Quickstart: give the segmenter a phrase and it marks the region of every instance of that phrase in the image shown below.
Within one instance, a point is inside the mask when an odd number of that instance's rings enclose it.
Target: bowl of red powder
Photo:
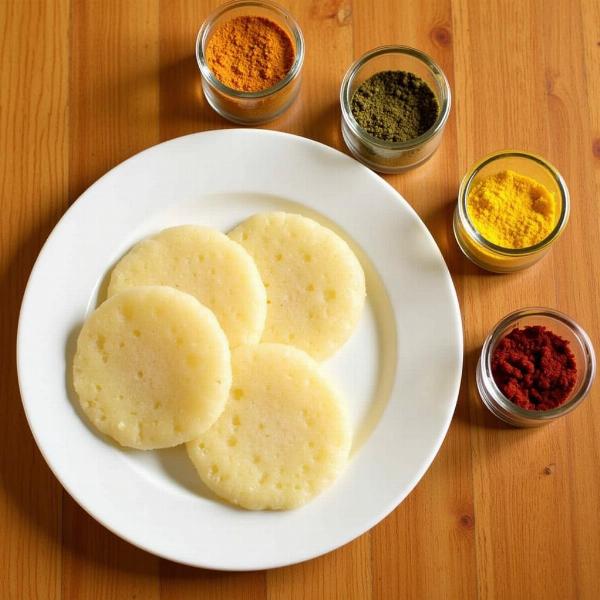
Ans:
[[[587,395],[593,382],[595,374],[595,355],[590,339],[583,329],[569,317],[561,312],[545,308],[527,308],[509,314],[496,325],[484,342],[476,373],[477,385],[482,401],[494,415],[511,425],[523,427],[537,426],[547,423],[568,413],[577,407]]]

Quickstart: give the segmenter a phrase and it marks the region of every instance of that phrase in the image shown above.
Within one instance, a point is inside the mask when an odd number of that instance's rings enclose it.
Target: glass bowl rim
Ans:
[[[422,145],[431,139],[444,128],[449,116],[452,100],[451,88],[445,74],[439,65],[427,54],[415,48],[404,45],[384,45],[373,49],[363,54],[349,67],[344,76],[340,89],[340,102],[342,115],[347,124],[355,135],[375,146],[391,150],[410,150]],[[425,132],[416,138],[403,142],[387,142],[370,134],[359,125],[352,113],[350,106],[349,92],[351,84],[360,68],[372,59],[385,54],[393,54],[408,55],[417,59],[426,66],[440,87],[442,92],[440,112],[434,124]]]
[[[570,195],[565,180],[554,165],[540,156],[526,151],[511,149],[505,149],[486,155],[471,167],[462,179],[459,190],[458,201],[459,217],[469,236],[486,249],[498,254],[513,257],[529,256],[546,248],[558,238],[566,226],[570,215]],[[482,168],[496,161],[508,157],[517,157],[526,159],[534,162],[546,169],[554,180],[560,192],[561,212],[556,224],[552,231],[543,240],[532,246],[513,249],[499,246],[485,239],[477,230],[469,218],[466,206],[469,191],[475,178]]]
[[[259,99],[267,97],[280,91],[296,78],[302,68],[305,52],[304,38],[300,27],[295,19],[287,9],[270,0],[231,0],[219,6],[208,15],[199,29],[196,39],[196,60],[202,76],[208,82],[222,94],[241,99]],[[273,86],[256,92],[244,92],[225,85],[216,77],[206,62],[204,50],[204,45],[216,19],[231,10],[245,6],[263,8],[279,13],[289,23],[296,47],[294,61],[285,77]]]
[[[563,312],[553,309],[541,307],[530,307],[511,312],[495,324],[483,344],[481,352],[481,369],[487,383],[486,387],[493,397],[493,400],[509,413],[524,419],[537,422],[551,421],[572,411],[583,401],[589,392],[595,378],[596,366],[595,354],[592,342],[585,330],[576,322]],[[556,408],[545,410],[527,410],[517,405],[505,396],[498,387],[492,375],[491,366],[492,353],[500,338],[511,325],[523,317],[547,317],[560,322],[567,327],[580,344],[586,359],[585,363],[586,369],[582,376],[582,385],[578,392],[569,400]],[[582,365],[577,365],[579,370]]]

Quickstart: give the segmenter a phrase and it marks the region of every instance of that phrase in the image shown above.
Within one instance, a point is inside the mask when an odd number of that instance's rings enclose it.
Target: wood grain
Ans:
[[[375,598],[400,598],[409,595],[422,598],[455,598],[472,596],[476,589],[476,571],[463,566],[475,562],[473,521],[471,463],[466,406],[461,396],[455,418],[436,462],[407,500],[372,532],[374,584],[373,593]],[[359,3],[354,10],[355,26],[354,42],[356,58],[377,44],[402,44],[418,47],[432,56],[444,70],[454,90],[452,5],[448,2],[423,3],[416,1],[405,5],[389,0],[378,5]],[[404,196],[419,213],[434,235],[449,265],[458,258],[450,224],[460,175],[456,161],[457,146],[455,117],[453,112],[445,131],[443,144],[434,157],[419,169],[400,175],[386,177]],[[427,556],[428,568],[414,569],[419,556]],[[372,30],[379,31],[377,42],[373,41]],[[459,292],[461,282],[455,280]]]
[[[5,371],[0,381],[0,599],[78,600],[136,598],[146,600],[243,600],[451,598],[596,598],[600,573],[600,400],[596,386],[582,407],[558,423],[535,431],[514,430],[499,423],[480,405],[473,373],[481,344],[493,324],[510,310],[536,304],[562,309],[582,324],[597,345],[600,338],[600,267],[596,243],[600,236],[600,5],[595,0],[527,0],[523,2],[450,0],[412,1],[284,0],[303,28],[307,50],[301,96],[289,111],[265,127],[310,137],[346,152],[339,130],[338,88],[346,68],[364,51],[389,42],[417,46],[432,55],[449,77],[455,102],[441,148],[431,160],[417,170],[385,178],[406,197],[431,230],[451,270],[461,303],[465,336],[465,367],[457,411],[446,439],[434,463],[412,494],[388,517],[364,536],[328,555],[288,568],[252,573],[219,573],[185,567],[152,556],[115,537],[80,509],[60,487],[35,446],[20,404],[14,354],[19,305],[29,273],[46,236],[69,204],[104,172],[141,149],[182,134],[233,126],[211,111],[202,95],[193,49],[198,26],[218,0],[0,0],[0,290],[0,363]],[[460,179],[470,164],[488,152],[510,146],[541,153],[558,167],[571,189],[572,213],[567,230],[548,257],[523,273],[501,276],[484,273],[462,257],[452,236],[451,219]]]
[[[15,2],[0,2],[0,142],[0,199],[2,209],[0,235],[0,361],[3,373],[0,382],[0,587],[2,598],[60,598],[62,541],[61,536],[61,487],[50,472],[35,445],[20,405],[15,360],[15,347],[18,313],[27,278],[43,241],[67,206],[69,113],[68,108],[68,47],[69,7],[65,4],[39,4]]]

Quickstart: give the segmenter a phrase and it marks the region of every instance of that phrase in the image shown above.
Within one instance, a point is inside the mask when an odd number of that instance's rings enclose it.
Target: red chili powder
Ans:
[[[576,383],[577,371],[575,359],[568,342],[542,326],[528,326],[522,329],[514,329],[500,341],[493,352],[491,365],[493,378],[504,395],[517,405],[528,410],[546,410],[555,408],[564,403]]]

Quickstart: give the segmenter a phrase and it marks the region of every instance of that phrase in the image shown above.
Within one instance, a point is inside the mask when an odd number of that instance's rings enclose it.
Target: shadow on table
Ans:
[[[160,94],[160,140],[165,140],[184,135],[206,130],[231,128],[237,126],[219,115],[212,109],[206,100],[202,91],[200,72],[194,55],[190,55],[170,63],[162,65],[159,72]]]
[[[302,135],[339,150],[349,156],[352,156],[342,137],[341,128],[341,113],[338,98],[324,106],[320,111],[318,111],[309,116],[309,120],[304,125]],[[298,105],[303,101],[302,91],[297,101]]]
[[[49,470],[36,446],[28,426],[20,399],[17,375],[15,350],[19,312],[25,287],[35,260],[47,236],[66,206],[63,195],[59,198],[47,200],[44,206],[54,207],[32,224],[20,233],[21,241],[14,249],[12,255],[4,257],[5,265],[0,274],[0,313],[2,317],[0,352],[0,363],[3,367],[2,386],[2,417],[0,421],[0,437],[3,445],[0,454],[1,485],[7,501],[7,519],[11,519],[12,514],[20,514],[27,524],[32,524],[39,532],[59,545],[61,533],[59,512],[62,492],[60,485]],[[12,530],[6,521],[7,532]]]
[[[489,412],[481,400],[478,393],[475,379],[476,368],[480,353],[481,348],[476,348],[465,352],[463,366],[463,374],[460,391],[460,398],[454,418],[463,421],[472,427],[494,430],[514,430],[514,428],[499,419]]]

